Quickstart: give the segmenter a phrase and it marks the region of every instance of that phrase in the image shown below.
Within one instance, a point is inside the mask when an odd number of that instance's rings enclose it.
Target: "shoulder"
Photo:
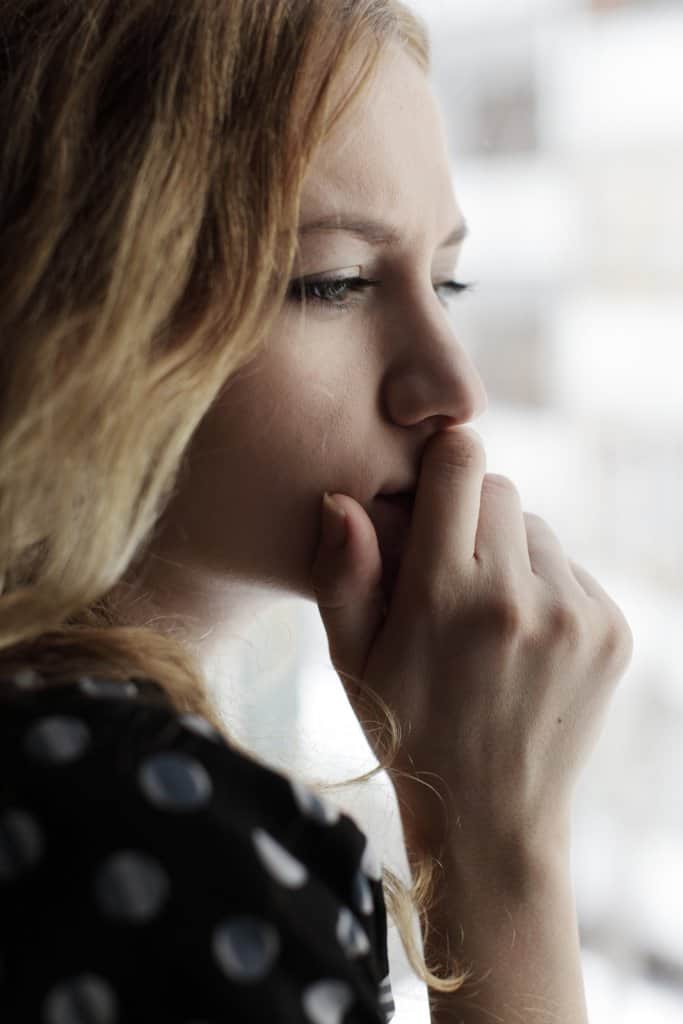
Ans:
[[[291,1020],[295,1000],[350,1002],[365,1010],[357,1020],[380,1021],[378,995],[387,988],[386,917],[379,864],[365,833],[352,820],[306,786],[233,749],[202,717],[178,714],[166,701],[160,687],[90,680],[43,692],[29,687],[4,688],[0,701],[0,890],[10,911],[0,944],[15,941],[28,914],[43,921],[35,955],[49,963],[56,942],[67,943],[76,962],[87,946],[88,962],[101,965],[95,973],[120,1001],[122,990],[112,977],[112,952],[126,974],[126,958],[152,954],[151,971],[173,972],[174,1007],[202,992],[215,993],[218,1009],[238,1008],[252,1019]],[[293,1001],[288,1015],[273,1016],[262,1001]],[[2,836],[13,836],[14,856],[3,859]]]

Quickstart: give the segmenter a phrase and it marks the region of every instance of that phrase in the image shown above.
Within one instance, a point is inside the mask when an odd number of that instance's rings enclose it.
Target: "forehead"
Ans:
[[[426,75],[408,54],[392,46],[380,59],[376,76],[359,96],[317,154],[304,183],[301,208],[302,220],[309,220],[349,209],[391,223],[400,223],[413,238],[428,232],[442,237],[444,226],[455,224],[462,218],[455,198],[443,118]],[[350,71],[342,82],[342,88],[347,87],[353,75]]]

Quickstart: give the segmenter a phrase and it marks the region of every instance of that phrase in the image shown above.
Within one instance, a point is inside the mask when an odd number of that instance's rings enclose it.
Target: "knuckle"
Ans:
[[[577,645],[580,641],[583,631],[581,619],[575,610],[569,604],[559,601],[555,601],[548,607],[546,619],[546,627],[548,632],[555,640],[568,641],[572,647]]]
[[[524,615],[522,605],[511,592],[501,591],[489,600],[485,613],[486,622],[495,629],[496,633],[508,638],[518,637],[524,630]]]
[[[622,632],[622,639],[624,655],[626,664],[630,663],[633,657],[635,648],[635,642],[634,635],[628,623],[624,620],[624,628]]]
[[[606,631],[603,643],[603,654],[607,661],[617,666],[623,671],[631,662],[634,649],[634,639],[633,634],[625,618],[620,613],[611,622]]]

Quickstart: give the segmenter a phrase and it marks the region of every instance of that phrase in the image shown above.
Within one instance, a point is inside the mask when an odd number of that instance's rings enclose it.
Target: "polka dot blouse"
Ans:
[[[351,819],[302,785],[234,750],[203,717],[176,712],[156,682],[121,683],[82,677],[75,682],[42,689],[37,674],[28,670],[0,683],[0,1021],[7,1024],[313,1024],[383,1024],[394,1016],[387,952],[387,924],[380,865],[367,838]]]

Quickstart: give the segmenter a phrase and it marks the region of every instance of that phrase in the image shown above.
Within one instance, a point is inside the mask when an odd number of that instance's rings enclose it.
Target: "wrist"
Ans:
[[[541,1007],[559,1024],[587,1024],[577,916],[569,860],[564,848],[513,843],[505,856],[501,846],[495,856],[485,854],[477,859],[458,850],[446,850],[441,861],[443,872],[435,884],[433,900],[421,925],[425,956],[430,964],[469,972],[465,985],[446,999],[430,994],[431,1019],[442,1024],[487,1024],[492,1020],[526,1020],[530,1007]]]
[[[427,834],[404,825],[404,836],[407,856],[412,870],[424,858],[433,858],[438,862],[437,869],[442,880],[448,880],[448,886],[473,892],[480,886],[524,899],[531,888],[550,880],[564,883],[570,876],[570,822],[567,816],[538,828],[522,828],[502,833],[493,825],[466,828],[461,819],[450,833]]]

